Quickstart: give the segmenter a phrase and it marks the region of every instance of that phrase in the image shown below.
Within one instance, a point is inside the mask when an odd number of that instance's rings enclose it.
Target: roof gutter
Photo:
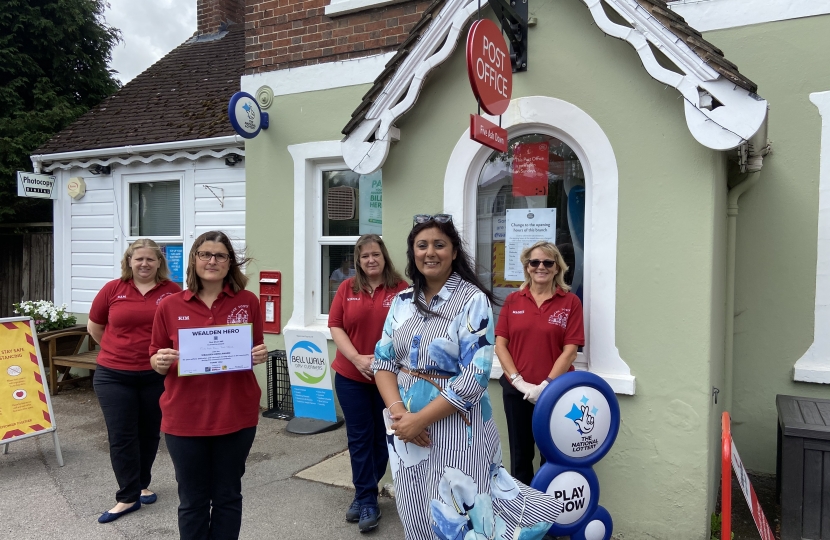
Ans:
[[[150,153],[154,153],[210,147],[229,146],[244,143],[245,139],[238,135],[233,135],[213,138],[166,142],[141,145],[130,145],[115,147],[48,154],[36,154],[30,156],[35,173],[40,173],[42,164],[60,161],[97,158]]]

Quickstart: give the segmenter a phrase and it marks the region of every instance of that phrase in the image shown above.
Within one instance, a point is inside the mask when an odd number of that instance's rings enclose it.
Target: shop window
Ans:
[[[528,134],[510,139],[507,153],[493,152],[487,159],[478,179],[476,213],[476,257],[480,279],[502,301],[523,283],[515,274],[520,265],[516,264],[523,245],[529,245],[538,240],[548,240],[556,244],[570,269],[565,277],[573,292],[583,299],[585,176],[579,159],[569,146],[553,136],[541,134]],[[513,210],[525,210],[529,213],[544,211],[554,219],[550,225],[528,234],[518,235],[508,231],[508,218],[518,215]],[[494,313],[498,318],[499,306],[494,306]],[[509,269],[512,261],[514,270],[512,276]]]
[[[320,315],[327,315],[332,301],[340,284],[347,279],[355,275],[353,251],[355,244],[361,235],[371,233],[382,234],[382,184],[380,171],[369,175],[360,175],[348,169],[321,170],[321,226],[318,240],[320,247],[320,270],[321,298]]]
[[[181,233],[181,210],[180,181],[172,181],[129,183],[130,217],[130,237],[179,237]]]

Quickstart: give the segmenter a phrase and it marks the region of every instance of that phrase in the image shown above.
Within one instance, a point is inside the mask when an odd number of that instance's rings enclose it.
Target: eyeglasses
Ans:
[[[547,270],[553,267],[556,261],[550,260],[544,260],[532,259],[528,261],[528,265],[533,268],[537,268],[541,263]]]
[[[199,259],[203,261],[209,261],[214,257],[218,263],[223,263],[229,261],[229,254],[225,253],[213,253],[205,251],[197,251],[196,254]]]
[[[452,216],[449,214],[437,214],[433,215],[425,214],[417,214],[413,216],[413,226],[419,224],[428,223],[429,221],[433,221],[439,223],[447,223],[452,222]]]

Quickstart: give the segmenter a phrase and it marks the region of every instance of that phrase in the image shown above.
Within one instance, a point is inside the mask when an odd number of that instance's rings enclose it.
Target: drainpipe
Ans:
[[[766,122],[759,131],[748,143],[749,152],[745,170],[748,174],[744,180],[729,190],[727,202],[727,258],[725,354],[724,361],[724,388],[725,392],[724,409],[732,415],[733,395],[734,337],[736,248],[737,217],[739,212],[738,199],[756,184],[760,178],[760,173],[763,163],[763,157],[771,151],[766,138]]]

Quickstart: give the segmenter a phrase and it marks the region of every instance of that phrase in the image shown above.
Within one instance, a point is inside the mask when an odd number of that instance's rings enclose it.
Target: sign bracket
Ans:
[[[528,53],[528,18],[529,0],[487,0],[499,20],[511,46],[511,62],[513,73],[527,71]]]

